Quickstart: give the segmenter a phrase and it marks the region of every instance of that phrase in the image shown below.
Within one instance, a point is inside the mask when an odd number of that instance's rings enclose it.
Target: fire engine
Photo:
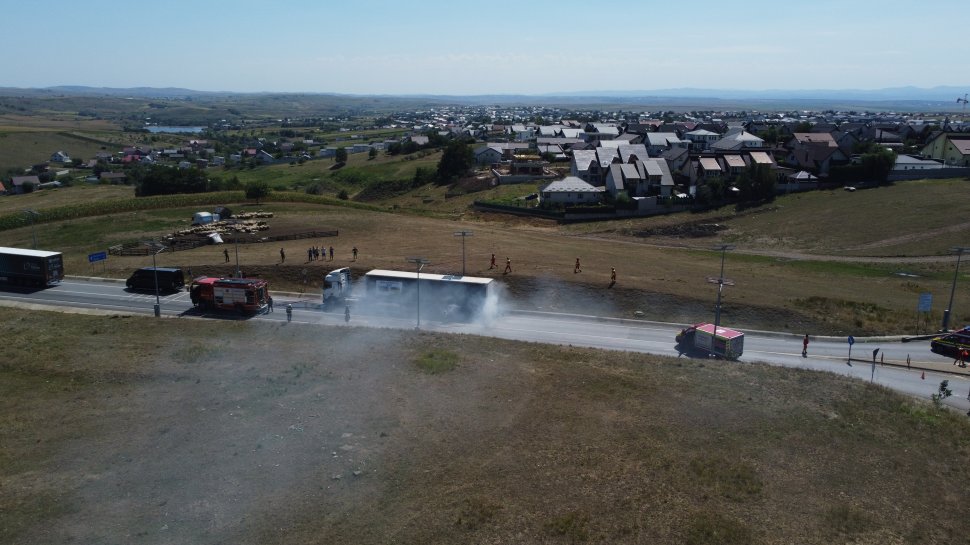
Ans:
[[[267,310],[269,303],[268,285],[267,281],[256,278],[230,278],[200,277],[194,279],[191,284],[189,290],[192,303],[202,310],[232,310],[240,313],[253,314]]]

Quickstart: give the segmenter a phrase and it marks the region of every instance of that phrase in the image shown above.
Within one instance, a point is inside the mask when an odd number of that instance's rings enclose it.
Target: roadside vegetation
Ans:
[[[553,543],[959,543],[970,533],[963,488],[970,477],[970,426],[962,415],[864,383],[829,374],[751,364],[702,361],[424,333],[281,324],[65,314],[0,308],[6,338],[0,349],[0,541],[7,543],[124,541],[131,535],[147,543],[386,543],[389,536],[410,543],[506,542]]]

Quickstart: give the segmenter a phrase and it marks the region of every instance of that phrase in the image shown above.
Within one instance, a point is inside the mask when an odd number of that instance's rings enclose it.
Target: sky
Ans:
[[[42,87],[64,85],[103,87],[178,87],[204,91],[470,95],[489,94],[534,94],[602,90],[647,90],[692,87],[710,89],[873,89],[902,86],[970,85],[965,34],[970,25],[970,4],[965,0],[884,1],[856,0],[768,1],[646,0],[494,0],[474,2],[462,0],[273,0],[164,0],[160,2],[127,2],[100,0],[0,0],[4,45],[0,60],[0,87]]]

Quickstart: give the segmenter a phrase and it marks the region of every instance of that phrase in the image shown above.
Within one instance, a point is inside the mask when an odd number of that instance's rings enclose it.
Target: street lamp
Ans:
[[[241,278],[241,274],[239,264],[238,240],[239,236],[239,231],[236,227],[236,223],[233,224],[234,236],[235,250],[236,272],[236,278]]]
[[[154,308],[154,317],[160,317],[160,306],[159,287],[157,274],[156,255],[165,250],[165,246],[153,241],[149,245],[152,250],[153,269],[155,289],[156,301]]]
[[[32,237],[33,249],[37,249],[37,243],[35,230],[34,225],[34,217],[41,215],[37,211],[30,209],[25,209],[24,212],[28,217],[30,221]]]
[[[421,257],[407,257],[406,260],[410,263],[415,264],[417,269],[417,278],[416,282],[417,288],[416,306],[417,310],[417,320],[416,329],[420,329],[420,273],[424,265],[430,263],[430,261]]]
[[[970,247],[954,247],[949,250],[956,253],[958,257],[955,271],[951,288],[951,292],[948,305],[943,314],[942,331],[945,332],[949,330],[949,321],[952,311],[955,289],[958,276],[960,263],[963,251],[970,250]]]
[[[454,232],[454,236],[458,237],[459,235],[462,239],[462,276],[465,276],[465,238],[473,235],[473,231],[458,231]]]
[[[734,281],[724,278],[724,264],[726,251],[735,249],[733,245],[721,245],[713,249],[721,251],[721,261],[720,274],[717,279],[709,278],[706,281],[719,284],[718,285],[715,320],[714,325],[714,333],[717,334],[717,330],[720,322],[722,290],[724,285],[734,285]]]

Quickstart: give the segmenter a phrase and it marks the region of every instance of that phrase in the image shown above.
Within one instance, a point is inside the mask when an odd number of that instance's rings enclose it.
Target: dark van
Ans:
[[[158,288],[160,292],[176,292],[182,290],[185,285],[185,281],[183,271],[177,268],[147,267],[136,270],[126,282],[127,289],[136,290],[143,290],[155,292],[156,272],[157,276]]]

